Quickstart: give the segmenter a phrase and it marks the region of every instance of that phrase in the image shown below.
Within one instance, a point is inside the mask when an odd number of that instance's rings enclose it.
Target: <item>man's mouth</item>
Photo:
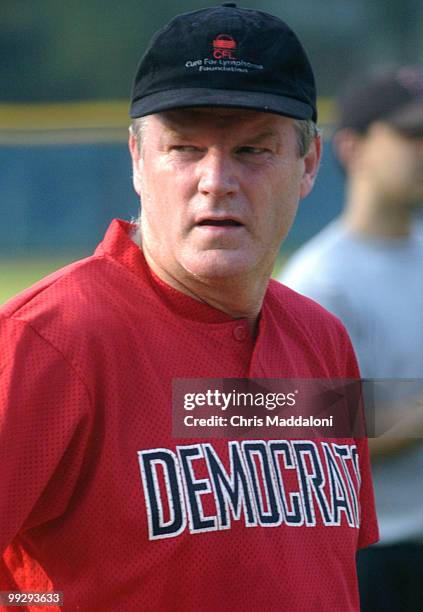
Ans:
[[[242,225],[241,223],[233,219],[205,219],[196,224],[199,226],[205,226],[226,227],[241,227]]]

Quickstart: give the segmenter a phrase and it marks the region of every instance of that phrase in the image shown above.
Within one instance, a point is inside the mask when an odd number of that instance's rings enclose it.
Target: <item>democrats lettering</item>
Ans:
[[[272,441],[253,440],[249,441],[228,441],[225,457],[219,455],[211,442],[178,446],[173,450],[164,447],[139,451],[138,456],[148,520],[149,539],[153,540],[178,536],[187,529],[192,534],[230,529],[233,521],[240,521],[247,527],[275,527],[280,525],[313,527],[320,525],[336,527],[344,524],[358,530],[360,523],[359,490],[360,476],[356,445],[306,440],[280,440]]]

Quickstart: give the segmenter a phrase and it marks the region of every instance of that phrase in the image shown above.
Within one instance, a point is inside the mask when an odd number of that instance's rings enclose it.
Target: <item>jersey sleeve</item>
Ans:
[[[89,435],[91,419],[90,402],[87,390],[80,378],[61,353],[42,337],[26,322],[0,316],[0,551],[0,555],[17,535],[60,516],[65,510],[73,491],[84,461],[84,452]]]
[[[360,488],[360,507],[361,511],[360,522],[360,528],[358,542],[358,548],[364,548],[379,541],[379,532],[376,514],[374,494],[370,465],[367,437],[356,440],[358,455],[358,464],[361,481]]]
[[[356,462],[357,474],[359,475],[360,497],[360,527],[357,548],[364,548],[379,541],[379,531],[377,518],[373,485],[367,437],[360,437],[355,439],[357,451]],[[345,340],[346,346],[345,353],[346,357],[345,370],[347,378],[358,380],[360,379],[360,373],[353,347],[346,331],[345,332]],[[364,406],[361,404],[362,418],[365,419]]]

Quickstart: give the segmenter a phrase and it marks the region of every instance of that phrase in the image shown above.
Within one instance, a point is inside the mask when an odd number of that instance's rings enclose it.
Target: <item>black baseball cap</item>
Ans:
[[[340,112],[339,123],[339,128],[351,128],[359,132],[364,133],[372,123],[379,121],[385,122],[406,135],[416,137],[423,136],[423,75],[417,68],[409,66],[394,67],[380,67],[370,72],[352,77],[346,84],[339,97],[338,103]]]
[[[235,3],[227,2],[220,6],[203,9],[178,15],[154,35],[138,66],[132,89],[130,116],[134,118],[172,109],[188,107],[230,107],[250,109],[278,114],[300,119],[317,119],[315,82],[311,66],[300,42],[290,27],[277,17],[262,11],[240,8]]]

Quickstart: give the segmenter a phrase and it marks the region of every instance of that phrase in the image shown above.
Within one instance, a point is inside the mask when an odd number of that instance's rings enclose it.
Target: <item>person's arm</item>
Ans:
[[[384,432],[380,436],[376,430],[376,437],[369,438],[369,448],[372,459],[378,460],[398,453],[421,442],[423,435],[423,397],[418,397],[403,404],[394,411],[390,410],[384,410],[383,406],[375,405],[376,415],[379,421],[378,429]],[[387,416],[383,419],[384,413]]]

